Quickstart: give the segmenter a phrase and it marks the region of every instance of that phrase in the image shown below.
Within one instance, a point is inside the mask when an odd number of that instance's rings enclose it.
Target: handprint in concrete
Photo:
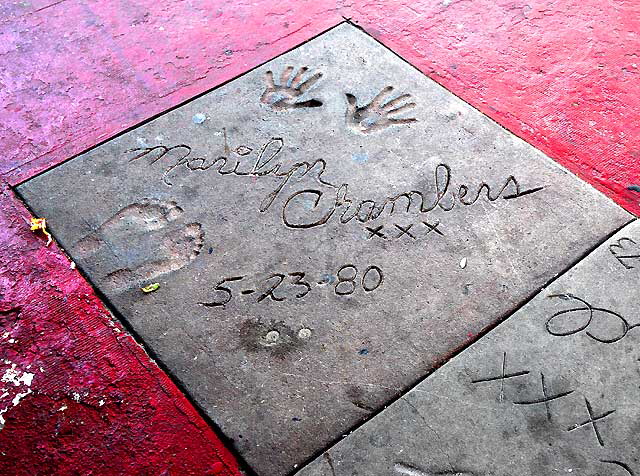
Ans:
[[[370,103],[363,106],[358,106],[358,100],[354,95],[347,93],[347,110],[346,117],[347,125],[355,132],[366,134],[388,128],[393,125],[397,125],[408,124],[416,122],[417,118],[406,118],[397,116],[416,107],[416,103],[410,102],[411,94],[403,94],[394,98],[389,99],[394,89],[392,86],[388,86],[379,92]]]
[[[322,101],[316,99],[312,99],[301,101],[303,95],[322,77],[322,73],[318,72],[304,80],[309,68],[307,67],[301,67],[293,77],[294,66],[287,66],[282,73],[280,79],[280,84],[276,84],[273,75],[273,71],[266,71],[265,78],[266,88],[261,97],[260,101],[267,106],[275,110],[287,110],[301,108],[312,108],[322,106]]]

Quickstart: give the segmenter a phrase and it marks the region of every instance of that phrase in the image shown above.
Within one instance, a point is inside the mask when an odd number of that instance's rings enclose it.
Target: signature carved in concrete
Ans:
[[[609,247],[611,254],[627,269],[633,269],[635,264],[640,263],[640,245],[632,239],[627,237],[622,237],[615,243],[610,244]]]

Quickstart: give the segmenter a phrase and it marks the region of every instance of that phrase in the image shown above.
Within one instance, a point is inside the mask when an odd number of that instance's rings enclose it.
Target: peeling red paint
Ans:
[[[68,258],[55,244],[45,247],[46,237],[31,232],[28,223],[29,214],[5,187],[0,193],[0,304],[0,376],[6,375],[9,368],[19,377],[25,373],[32,375],[18,386],[11,381],[1,382],[0,409],[6,424],[0,432],[0,474],[27,475],[50,474],[195,474],[239,475],[236,463],[217,437],[169,379],[108,313],[85,280],[71,267]],[[16,394],[29,392],[14,405]]]
[[[640,183],[640,38],[640,3],[609,0],[537,0],[524,3],[513,0],[363,1],[306,1],[292,2],[217,0],[197,2],[36,0],[0,4],[0,172],[10,184],[18,183],[147,118],[226,81],[291,48],[348,17],[422,71],[601,190],[634,213],[640,213],[640,193],[633,188]],[[233,459],[199,415],[135,342],[113,321],[94,293],[55,245],[45,248],[43,237],[30,232],[25,220],[30,215],[7,189],[0,192],[0,327],[9,334],[0,341],[0,377],[15,364],[15,372],[34,374],[30,386],[22,383],[0,399],[6,426],[0,433],[0,474],[237,474]],[[28,389],[32,390],[13,407],[13,400]]]

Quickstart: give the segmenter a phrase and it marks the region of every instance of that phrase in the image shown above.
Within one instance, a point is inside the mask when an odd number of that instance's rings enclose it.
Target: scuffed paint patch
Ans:
[[[0,431],[4,428],[6,420],[3,415],[19,404],[23,398],[32,393],[31,387],[35,374],[25,371],[19,370],[17,364],[5,359],[1,363],[10,366],[5,369],[0,381],[4,384],[0,390]]]
[[[27,371],[22,372],[16,369],[16,363],[11,363],[11,367],[7,369],[4,374],[0,379],[3,382],[8,383],[12,383],[16,386],[25,385],[30,386],[32,382],[34,375],[33,373],[25,372]],[[5,360],[4,363],[9,365],[10,361]]]

